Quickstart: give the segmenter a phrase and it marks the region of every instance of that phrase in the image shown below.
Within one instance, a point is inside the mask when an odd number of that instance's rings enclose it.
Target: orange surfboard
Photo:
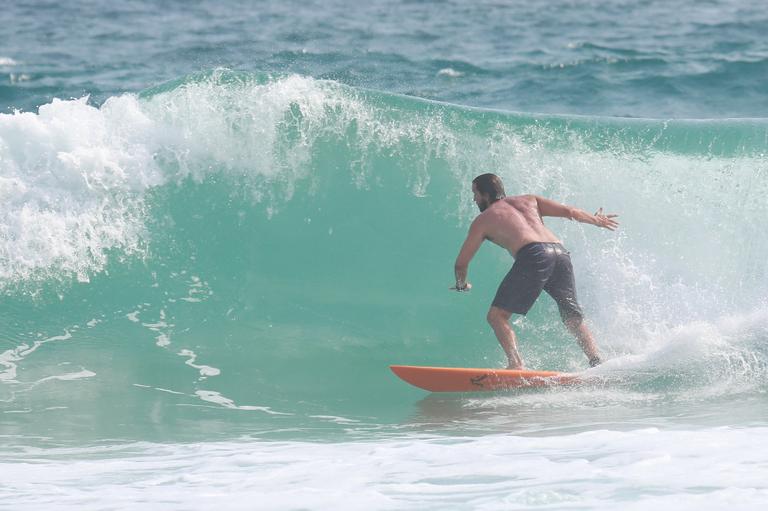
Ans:
[[[391,365],[390,369],[403,380],[415,386],[431,392],[470,392],[504,390],[525,387],[538,387],[579,383],[579,375],[552,371],[517,370],[477,368],[436,367]]]

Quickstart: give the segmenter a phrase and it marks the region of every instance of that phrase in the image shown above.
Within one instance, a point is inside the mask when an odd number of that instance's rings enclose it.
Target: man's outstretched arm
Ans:
[[[478,221],[476,219],[470,228],[467,237],[462,246],[455,263],[455,272],[456,284],[454,289],[458,291],[470,290],[471,286],[467,281],[467,274],[469,263],[477,251],[484,240],[484,235]]]
[[[589,214],[583,210],[561,204],[555,201],[538,196],[534,196],[537,202],[539,211],[541,216],[562,217],[593,225],[611,230],[615,230],[618,226],[618,222],[613,219],[619,216],[615,214],[603,214],[603,209],[601,208],[593,215]]]

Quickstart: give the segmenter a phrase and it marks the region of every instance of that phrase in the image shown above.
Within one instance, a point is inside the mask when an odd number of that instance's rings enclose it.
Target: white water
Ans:
[[[205,510],[213,507],[230,510],[275,509],[499,509],[671,509],[680,510],[763,509],[768,497],[768,457],[763,450],[768,428],[738,428],[723,427],[696,430],[647,428],[624,431],[602,429],[581,433],[556,436],[513,436],[397,438],[344,443],[270,442],[249,441],[197,444],[140,444],[74,449],[26,449],[2,454],[3,483],[0,498],[13,500],[15,509],[166,509]]]

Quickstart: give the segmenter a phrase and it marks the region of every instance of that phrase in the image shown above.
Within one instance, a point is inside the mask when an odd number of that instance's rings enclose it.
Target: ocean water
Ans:
[[[119,3],[80,0],[71,2],[9,1],[0,10],[0,494],[3,509],[441,509],[762,509],[768,499],[768,237],[768,89],[768,16],[761,2],[730,1],[372,2],[127,1]],[[606,362],[593,370],[562,326],[552,300],[542,296],[528,316],[512,321],[527,367],[578,372],[594,377],[583,386],[475,394],[427,394],[390,374],[389,364],[502,367],[505,360],[484,315],[511,258],[496,246],[483,246],[470,267],[471,293],[452,294],[453,262],[475,212],[470,179],[489,170],[503,177],[509,194],[536,193],[592,211],[600,207],[621,215],[616,233],[554,218],[546,221],[572,252],[579,296]]]

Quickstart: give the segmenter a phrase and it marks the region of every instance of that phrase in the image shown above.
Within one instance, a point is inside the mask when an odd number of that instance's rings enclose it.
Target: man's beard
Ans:
[[[490,201],[486,200],[482,200],[477,203],[477,205],[481,213],[485,211],[489,206],[490,205]]]

